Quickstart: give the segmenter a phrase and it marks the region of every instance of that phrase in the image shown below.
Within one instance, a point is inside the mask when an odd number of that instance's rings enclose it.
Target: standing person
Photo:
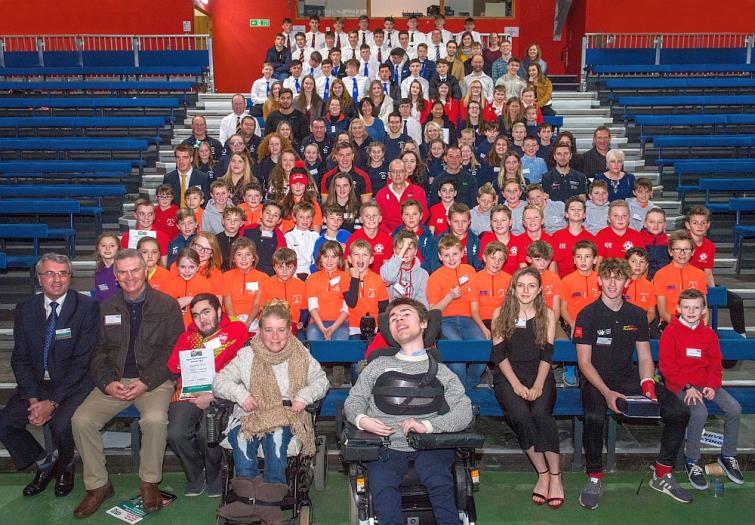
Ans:
[[[230,320],[228,316],[223,314],[219,300],[212,294],[199,294],[192,299],[189,308],[193,321],[178,339],[167,364],[171,373],[179,376],[176,382],[176,388],[168,413],[169,418],[167,440],[172,450],[178,457],[187,480],[184,491],[184,496],[200,496],[206,489],[208,497],[219,497],[222,493],[222,447],[208,448],[205,441],[206,435],[204,421],[205,411],[214,399],[212,392],[205,392],[193,395],[186,399],[179,399],[182,389],[180,359],[180,352],[194,349],[213,348],[215,370],[218,372],[234,358],[239,350],[247,343],[249,336],[245,323]]]
[[[49,253],[42,256],[37,263],[35,269],[42,293],[16,305],[13,333],[14,345],[10,361],[17,384],[15,391],[0,412],[0,438],[19,472],[33,464],[37,467],[35,477],[23,490],[23,496],[34,496],[44,491],[49,483],[55,479],[55,496],[62,497],[68,495],[74,487],[74,442],[71,426],[71,417],[93,387],[89,374],[89,361],[96,342],[99,325],[99,309],[95,300],[71,290],[72,266],[68,256]],[[54,449],[48,454],[27,429],[27,424],[39,428],[49,423]]]
[[[561,476],[558,433],[553,413],[556,396],[556,387],[551,366],[555,333],[555,315],[544,303],[540,274],[533,268],[522,268],[513,275],[510,291],[503,305],[494,312],[492,324],[493,348],[492,359],[496,366],[493,378],[496,398],[506,414],[506,421],[516,434],[520,446],[528,457],[539,476],[532,493],[532,501],[537,505],[545,504],[554,509],[558,508],[564,503],[564,493]]]
[[[161,184],[167,184],[171,186],[173,190],[173,204],[179,207],[185,207],[185,192],[191,187],[200,187],[206,201],[209,197],[209,180],[207,174],[198,169],[194,170],[192,166],[192,162],[194,150],[192,146],[183,143],[176,146],[174,150],[176,165],[176,169],[168,173],[164,176]]]
[[[390,442],[379,459],[368,464],[368,474],[375,512],[381,524],[396,525],[404,523],[401,510],[400,482],[412,458],[419,480],[428,490],[435,522],[444,525],[458,524],[459,517],[454,498],[454,484],[452,472],[455,452],[451,449],[415,450],[409,447],[405,436],[410,432],[427,433],[459,432],[467,427],[473,418],[471,403],[457,377],[442,363],[435,363],[424,348],[423,334],[428,322],[428,310],[414,299],[398,298],[391,303],[386,312],[391,335],[401,348],[394,356],[381,357],[369,363],[351,389],[344,405],[347,420],[361,430],[376,433]],[[449,409],[442,414],[435,410],[419,409],[412,410],[408,418],[406,408],[373,391],[377,382],[383,374],[400,373],[402,377],[409,377],[414,385],[429,373],[437,365],[432,395],[436,402],[441,402]]]
[[[580,505],[588,509],[597,509],[602,491],[603,468],[602,459],[605,417],[607,408],[619,413],[616,401],[629,395],[643,395],[652,400],[657,400],[661,407],[661,421],[664,425],[660,449],[650,487],[686,504],[692,501],[691,495],[679,485],[672,474],[673,466],[684,440],[685,431],[689,418],[689,411],[682,401],[660,384],[656,384],[653,378],[655,371],[650,348],[646,314],[642,309],[624,301],[623,293],[630,276],[629,266],[625,260],[610,258],[601,262],[598,268],[598,282],[601,287],[601,297],[584,308],[577,317],[572,339],[576,346],[579,369],[583,378],[581,395],[585,418],[583,441],[588,479],[579,497]],[[638,358],[637,366],[632,361],[635,350]]]
[[[168,407],[175,387],[167,367],[167,360],[178,337],[184,330],[180,308],[175,299],[146,285],[146,263],[136,249],[126,249],[118,253],[114,261],[115,274],[121,291],[101,307],[100,315],[102,320],[96,345],[92,354],[90,372],[96,386],[76,411],[72,419],[74,439],[83,464],[83,473],[86,495],[74,512],[74,516],[80,518],[94,514],[105,500],[113,496],[114,489],[105,466],[104,446],[100,431],[107,422],[127,407],[135,405],[140,413],[139,425],[142,432],[139,474],[141,495],[146,512],[158,511],[163,505],[159,489],[167,434]]]

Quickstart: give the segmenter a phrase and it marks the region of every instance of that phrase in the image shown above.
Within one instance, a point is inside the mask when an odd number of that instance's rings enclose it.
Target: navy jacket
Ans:
[[[185,189],[196,186],[200,187],[204,195],[205,202],[209,201],[209,180],[207,174],[197,169],[193,169]],[[173,190],[173,204],[180,207],[180,187],[181,187],[179,174],[177,170],[173,170],[165,175],[162,184],[169,184]]]
[[[267,50],[265,57],[265,62],[272,63],[275,73],[288,73],[290,68],[291,56],[291,52],[284,47],[280,53],[274,46]]]
[[[98,304],[92,299],[70,289],[62,306],[58,307],[58,317],[56,325],[56,335],[48,355],[48,371],[52,387],[52,394],[49,399],[60,404],[72,395],[90,392],[95,387],[89,375],[90,359],[96,344],[100,321]],[[14,325],[14,347],[11,357],[11,364],[18,386],[18,393],[23,399],[36,398],[41,399],[41,384],[44,379],[44,346],[47,322],[45,314],[43,293],[16,305]],[[70,330],[70,336],[66,329]]]

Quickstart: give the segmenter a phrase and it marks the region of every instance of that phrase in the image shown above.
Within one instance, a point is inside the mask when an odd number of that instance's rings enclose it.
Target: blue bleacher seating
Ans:
[[[152,91],[185,92],[191,91],[194,83],[190,81],[0,81],[0,91],[23,91],[27,92],[36,91],[46,92],[63,91],[72,91],[95,92],[105,91],[109,92],[130,91],[142,91],[147,92]]]

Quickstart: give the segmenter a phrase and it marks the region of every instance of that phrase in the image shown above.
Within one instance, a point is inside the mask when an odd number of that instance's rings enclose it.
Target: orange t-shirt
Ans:
[[[472,281],[472,293],[470,301],[479,303],[479,312],[481,320],[491,320],[495,309],[502,306],[512,278],[510,274],[502,271],[493,276],[484,269],[476,273]]]
[[[204,210],[204,209],[200,207],[194,210],[193,210],[195,215],[196,223],[197,224],[196,233],[202,232],[201,231],[202,218]]]
[[[314,212],[311,229],[315,231],[319,231],[323,223],[323,219],[321,209],[318,203],[313,203]],[[287,218],[283,218],[280,223],[279,227],[284,234],[294,229],[295,225],[294,217],[292,212],[292,216]]]
[[[269,277],[267,275],[255,269],[250,269],[246,274],[237,268],[235,268],[222,274],[224,295],[230,296],[233,311],[236,317],[249,314],[260,292],[262,283]]]
[[[657,302],[654,288],[652,283],[644,276],[636,280],[630,279],[624,293],[624,299],[628,302],[648,311],[656,306]]]
[[[260,305],[261,307],[269,301],[273,299],[279,299],[284,300],[289,303],[292,325],[295,327],[300,320],[301,310],[306,307],[305,299],[306,283],[294,276],[287,281],[280,281],[276,275],[265,278],[261,285],[261,292]]]
[[[349,309],[349,327],[354,328],[358,330],[360,325],[360,319],[368,313],[377,321],[377,317],[379,313],[378,304],[382,301],[388,301],[389,299],[386,287],[380,276],[376,273],[368,270],[360,284],[359,296],[356,306]]]
[[[164,268],[159,266],[156,266],[153,271],[152,275],[148,277],[148,284],[154,289],[158,291],[165,291],[165,287],[168,281],[172,279],[174,275]]]
[[[225,288],[222,271],[218,268],[214,268],[209,272],[209,276],[205,276],[203,271],[201,268],[198,274],[209,280],[214,289],[214,293],[218,295],[225,295]],[[169,271],[172,275],[177,276],[178,274],[178,269],[175,262],[170,266]]]
[[[546,269],[541,274],[542,289],[545,303],[548,308],[553,309],[554,296],[564,297],[561,288],[561,280],[556,273]],[[557,316],[558,318],[558,312],[556,312]]]
[[[189,296],[195,296],[201,293],[217,294],[209,280],[197,274],[188,281],[179,276],[173,276],[165,285],[163,292],[171,296],[176,299]],[[182,309],[183,318],[186,328],[192,321],[191,312],[187,306]]]
[[[561,286],[562,294],[559,299],[566,302],[569,315],[575,321],[578,314],[584,307],[593,302],[601,296],[601,291],[598,281],[598,275],[596,271],[592,271],[588,276],[584,276],[577,270],[564,277],[561,281]]]
[[[653,281],[653,285],[656,296],[665,298],[667,312],[672,316],[676,315],[676,309],[678,302],[679,295],[685,290],[691,288],[697,289],[704,294],[707,294],[707,286],[705,273],[701,270],[689,264],[684,268],[675,268],[672,262],[656,272]]]
[[[306,295],[310,311],[314,309],[311,299],[316,299],[318,312],[321,320],[326,321],[335,321],[344,307],[344,301],[343,294],[348,291],[350,280],[349,274],[341,270],[335,270],[330,274],[324,270],[319,270],[308,277],[306,281]]]
[[[426,292],[429,305],[436,304],[445,297],[452,288],[459,286],[462,292],[461,296],[457,299],[452,300],[446,308],[442,312],[442,317],[459,316],[470,317],[470,311],[469,302],[472,295],[472,281],[476,273],[473,267],[467,264],[460,264],[456,269],[452,269],[442,266],[432,273],[429,278]]]
[[[260,204],[255,210],[251,210],[248,204],[244,202],[238,206],[245,211],[246,217],[245,225],[255,225],[260,223],[262,208],[264,207]]]

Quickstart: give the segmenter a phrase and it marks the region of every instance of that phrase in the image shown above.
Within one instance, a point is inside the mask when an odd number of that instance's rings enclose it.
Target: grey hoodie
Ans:
[[[409,297],[416,300],[429,307],[426,295],[426,291],[429,275],[427,271],[421,267],[421,263],[419,258],[415,257],[415,262],[410,271],[401,271],[402,259],[394,254],[391,258],[385,261],[381,267],[380,271],[380,275],[388,290],[389,298],[391,301],[398,297],[406,296],[399,290],[408,288],[408,283],[412,283],[409,292]]]

